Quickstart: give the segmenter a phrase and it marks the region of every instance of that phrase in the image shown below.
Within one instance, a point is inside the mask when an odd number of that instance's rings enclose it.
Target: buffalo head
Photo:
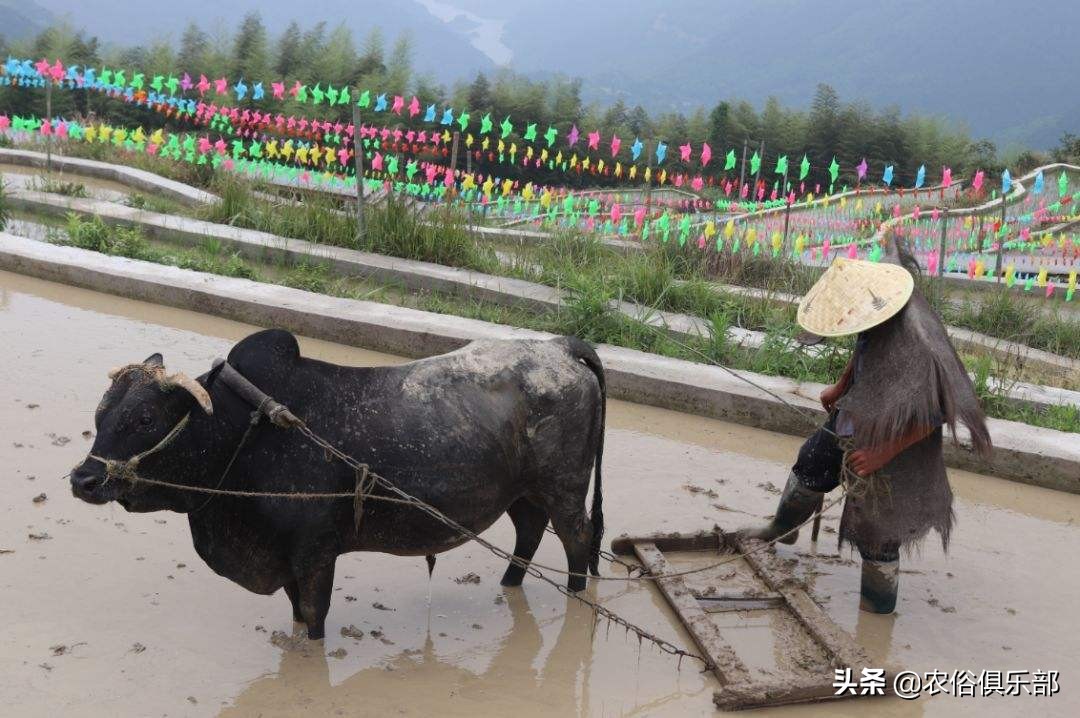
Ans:
[[[121,367],[109,372],[110,384],[95,412],[96,437],[90,455],[70,473],[73,495],[91,504],[103,504],[114,500],[130,511],[151,511],[163,509],[178,509],[175,492],[124,480],[123,469],[137,469],[130,461],[136,457],[159,460],[182,431],[193,413],[212,414],[213,408],[209,393],[197,381],[181,373],[166,374],[161,354],[154,354],[141,363]]]

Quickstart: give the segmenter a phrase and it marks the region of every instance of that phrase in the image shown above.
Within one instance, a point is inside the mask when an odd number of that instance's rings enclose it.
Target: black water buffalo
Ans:
[[[230,351],[227,364],[308,423],[311,429],[401,488],[478,533],[508,512],[516,530],[515,555],[531,561],[549,520],[564,546],[570,571],[595,573],[602,529],[601,465],[606,397],[603,368],[594,350],[574,337],[542,341],[477,341],[449,354],[391,367],[352,368],[301,357],[293,335],[270,329],[245,338]],[[331,597],[336,556],[351,551],[378,551],[400,555],[433,555],[461,545],[466,538],[412,506],[366,500],[358,529],[350,499],[296,501],[278,498],[207,495],[125,479],[124,467],[143,479],[205,487],[266,492],[350,492],[356,485],[356,474],[294,429],[281,428],[263,418],[239,449],[253,409],[220,376],[221,366],[196,379],[165,373],[160,354],[142,362],[111,372],[113,379],[95,414],[97,435],[90,455],[71,474],[73,495],[95,505],[114,500],[132,512],[166,510],[187,513],[196,551],[213,570],[260,595],[284,588],[292,603],[294,620],[305,622],[310,639],[322,638]],[[511,563],[502,580],[504,585],[520,585],[525,571]],[[596,473],[591,515],[586,515],[586,497],[594,464]],[[569,589],[584,589],[585,576],[571,576]],[[139,455],[136,467],[124,462]]]

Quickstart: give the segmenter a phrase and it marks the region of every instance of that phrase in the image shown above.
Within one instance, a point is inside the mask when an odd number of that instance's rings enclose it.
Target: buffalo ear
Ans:
[[[143,364],[150,367],[163,367],[163,357],[161,353],[156,353],[151,355],[145,360],[144,360]]]

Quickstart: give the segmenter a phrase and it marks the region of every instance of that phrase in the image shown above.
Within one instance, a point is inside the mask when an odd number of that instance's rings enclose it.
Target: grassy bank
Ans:
[[[1060,309],[1051,315],[1032,302],[1006,291],[996,291],[965,299],[955,303],[939,302],[938,309],[946,323],[970,329],[974,331],[1015,342],[1063,356],[1080,359],[1080,321]]]
[[[687,309],[707,305],[713,330],[711,338],[678,339],[661,330],[621,314],[610,306],[611,288],[584,272],[569,273],[570,268],[601,262],[605,255],[588,256],[599,250],[586,243],[570,241],[544,249],[561,257],[566,279],[572,283],[569,300],[554,312],[542,313],[447,295],[427,293],[413,294],[391,285],[375,286],[338,277],[321,264],[259,266],[225,250],[219,242],[209,241],[194,250],[153,245],[139,230],[108,226],[98,218],[84,219],[70,216],[65,235],[55,240],[95,251],[223,275],[271,282],[330,295],[385,302],[431,311],[555,333],[575,335],[593,343],[605,343],[697,362],[716,363],[735,369],[825,383],[835,380],[847,362],[849,343],[829,343],[818,357],[788,349],[796,331],[789,312],[755,299],[763,307],[751,310],[740,303],[744,298],[730,299],[701,290],[693,270],[673,251],[666,259],[673,278],[685,278],[688,283],[671,292],[669,282],[650,283],[630,272],[621,288],[641,297],[651,297],[657,304],[662,299]],[[978,387],[989,415],[1065,431],[1080,432],[1080,410],[1074,407],[1056,407],[1046,412],[1020,408],[991,387],[987,377],[996,374],[997,364],[988,360],[981,367],[983,379]],[[740,317],[736,311],[748,312],[746,323],[763,323],[767,337],[763,347],[747,350],[726,340],[724,330]]]
[[[468,231],[463,216],[448,208],[438,209],[424,222],[402,203],[392,200],[367,208],[364,235],[358,236],[356,216],[337,209],[335,199],[328,197],[314,197],[301,204],[272,201],[257,196],[250,182],[229,173],[219,173],[209,187],[220,199],[216,204],[197,210],[197,216],[208,221],[263,231],[279,236],[301,239],[316,243],[343,247],[487,272],[497,272],[499,263],[493,250],[476,242]]]
[[[680,248],[676,242],[648,244],[643,255],[621,253],[605,246],[590,234],[556,231],[551,241],[537,250],[516,251],[520,259],[508,267],[499,262],[490,244],[469,234],[463,214],[439,208],[422,222],[403,205],[391,201],[383,207],[369,207],[366,236],[357,239],[355,216],[342,210],[340,198],[308,192],[302,205],[270,200],[255,193],[258,186],[236,174],[139,153],[122,153],[111,145],[76,143],[67,146],[70,154],[106,161],[118,161],[217,193],[222,201],[210,207],[187,211],[207,220],[266,231],[273,234],[497,274],[507,274],[586,294],[636,302],[656,309],[691,314],[716,323],[758,330],[791,331],[794,312],[778,304],[715,292],[707,283],[714,282],[796,294],[804,293],[820,274],[820,269],[762,255],[702,253],[692,242]],[[938,302],[936,306],[946,323],[1072,358],[1080,358],[1080,322],[1065,310],[1049,313],[1032,298],[1005,292],[984,293],[962,292],[960,302]],[[153,198],[133,199],[154,210]]]
[[[10,211],[7,204],[6,195],[6,188],[2,174],[0,176],[0,232],[5,229],[10,218]]]
[[[515,248],[516,259],[508,265],[499,262],[490,243],[471,235],[462,215],[446,208],[427,214],[423,222],[402,203],[392,201],[368,209],[367,234],[358,240],[354,215],[339,210],[337,199],[314,197],[298,205],[272,202],[256,195],[247,180],[221,172],[209,188],[221,197],[220,203],[199,211],[202,218],[304,240],[527,279],[578,293],[595,301],[620,299],[657,309],[702,317],[711,323],[795,335],[794,309],[786,304],[717,291],[713,284],[727,284],[793,294],[805,293],[820,274],[820,270],[790,260],[744,254],[722,254],[701,251],[694,243],[650,243],[640,252],[622,252],[605,245],[593,234],[565,230],[553,232],[550,240],[535,248]],[[938,302],[938,309],[947,323],[1064,356],[1080,358],[1080,323],[1065,313],[1049,314],[1028,298],[1001,291],[954,303]]]

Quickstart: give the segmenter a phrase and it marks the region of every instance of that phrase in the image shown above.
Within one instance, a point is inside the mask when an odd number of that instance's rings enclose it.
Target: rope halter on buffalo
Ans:
[[[354,503],[355,521],[358,529],[363,518],[365,501],[372,500],[408,505],[426,514],[480,545],[498,557],[520,567],[529,575],[551,586],[564,595],[587,605],[597,619],[603,618],[635,634],[639,641],[649,641],[671,656],[693,658],[725,680],[711,650],[703,646],[704,655],[686,650],[629,621],[601,605],[567,589],[564,585],[548,577],[544,572],[565,576],[580,576],[601,581],[654,581],[662,587],[690,575],[703,573],[765,552],[777,541],[797,531],[843,500],[850,483],[854,484],[858,478],[848,468],[840,496],[824,505],[807,520],[769,542],[754,542],[747,547],[721,531],[713,535],[717,549],[726,551],[739,550],[719,561],[680,571],[659,571],[646,560],[641,573],[630,575],[631,569],[639,569],[607,552],[602,552],[605,558],[626,568],[627,576],[595,576],[559,569],[523,559],[485,539],[429,504],[409,494],[372,470],[370,466],[345,453],[317,434],[285,406],[268,396],[222,359],[216,359],[213,367],[220,367],[219,378],[227,387],[254,407],[249,424],[225,468],[221,478],[214,487],[186,485],[139,476],[138,469],[142,460],[167,448],[188,425],[190,414],[186,415],[154,446],[125,460],[105,458],[91,454],[90,458],[105,464],[107,480],[116,480],[208,495],[207,501],[194,510],[201,510],[213,497],[313,500],[351,499]],[[221,488],[233,465],[264,415],[276,426],[296,430],[325,451],[328,460],[337,459],[351,468],[356,476],[355,489],[350,492],[268,492]],[[615,553],[632,553],[623,539],[624,545]],[[703,645],[694,631],[689,631],[699,645]]]

